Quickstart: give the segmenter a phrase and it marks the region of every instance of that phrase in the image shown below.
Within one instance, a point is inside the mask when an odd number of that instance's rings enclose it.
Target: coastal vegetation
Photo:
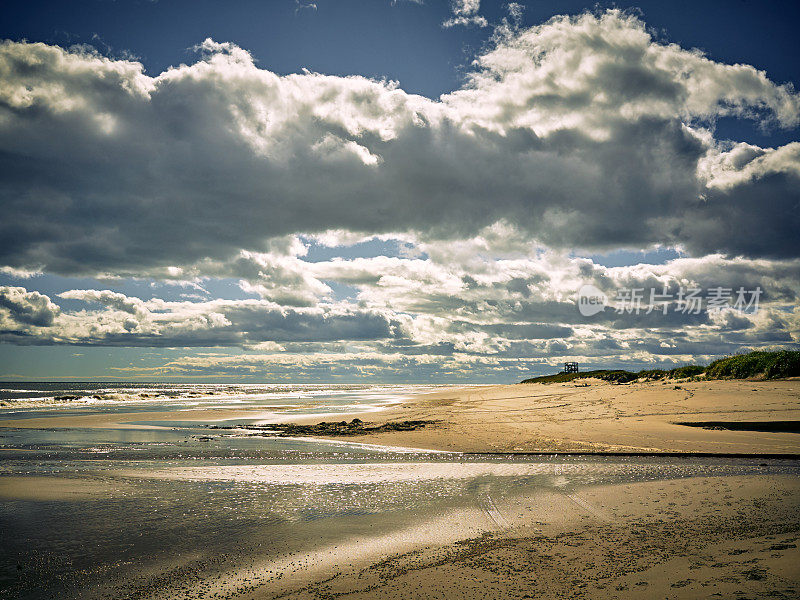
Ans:
[[[652,369],[635,372],[624,370],[610,370],[604,369],[569,373],[565,372],[526,379],[521,383],[558,383],[571,381],[577,379],[595,378],[614,383],[628,383],[634,381],[650,381],[654,380],[698,378],[707,379],[745,379],[749,378],[772,379],[800,376],[800,351],[792,350],[783,350],[779,351],[755,351],[745,354],[732,355],[714,361],[707,366],[695,365],[687,365],[671,369]]]

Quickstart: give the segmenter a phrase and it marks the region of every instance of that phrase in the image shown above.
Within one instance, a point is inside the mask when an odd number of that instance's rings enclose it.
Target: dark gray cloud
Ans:
[[[564,338],[571,337],[575,331],[572,328],[560,325],[556,325],[545,323],[523,323],[519,324],[509,323],[497,323],[489,325],[476,325],[462,322],[454,325],[454,329],[463,331],[465,330],[476,329],[482,331],[508,339],[541,339]]]
[[[800,175],[791,173],[770,173],[751,181],[746,181],[729,189],[708,191],[703,201],[698,201],[688,214],[679,219],[663,219],[667,227],[672,226],[676,239],[686,238],[688,248],[699,255],[713,252],[764,257],[797,257],[800,252]]]

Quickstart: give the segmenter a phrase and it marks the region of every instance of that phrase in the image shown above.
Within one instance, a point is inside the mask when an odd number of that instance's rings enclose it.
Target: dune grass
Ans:
[[[772,379],[796,376],[800,376],[800,351],[785,351],[757,351],[746,354],[726,357],[713,362],[705,370],[706,376],[713,379],[728,378],[738,379],[762,376],[767,379]]]
[[[567,373],[563,372],[558,374],[542,376],[524,380],[521,383],[558,383],[567,382],[575,379],[592,378],[599,378],[607,381],[620,382],[630,381],[636,378],[636,374],[628,371],[620,370],[595,370],[575,373]]]

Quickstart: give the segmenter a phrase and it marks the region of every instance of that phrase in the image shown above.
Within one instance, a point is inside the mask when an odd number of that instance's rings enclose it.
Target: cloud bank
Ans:
[[[216,355],[205,364],[211,373],[226,375],[273,366],[285,370],[295,360],[309,368],[309,377],[320,367],[338,360],[337,372],[354,377],[353,366],[366,360],[376,369],[424,369],[405,373],[419,379],[421,372],[467,378],[543,369],[572,357],[585,362],[607,362],[612,355],[615,365],[680,364],[746,348],[769,346],[794,347],[800,335],[800,260],[729,259],[719,255],[677,259],[662,265],[639,264],[626,267],[603,267],[590,260],[547,251],[534,258],[527,254],[484,255],[488,233],[453,248],[450,242],[419,243],[427,258],[378,257],[310,262],[297,259],[295,266],[313,286],[324,281],[353,286],[355,297],[339,301],[326,291],[311,306],[284,306],[269,299],[166,301],[156,298],[144,300],[109,290],[67,290],[54,299],[17,287],[0,287],[0,341],[31,345],[58,344],[142,347],[236,347],[255,354],[231,356]],[[577,289],[588,282],[612,296],[621,288],[655,289],[676,295],[680,288],[764,289],[758,312],[723,311],[620,313],[612,309],[586,318],[576,308]],[[189,376],[202,366],[204,358],[171,361],[172,374]],[[79,301],[83,308],[68,311],[59,309],[54,300]],[[250,257],[260,266],[263,257]]]

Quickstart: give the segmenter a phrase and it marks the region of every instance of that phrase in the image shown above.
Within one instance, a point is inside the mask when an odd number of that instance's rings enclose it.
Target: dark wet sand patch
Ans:
[[[800,433],[800,421],[711,421],[689,422],[677,422],[674,424],[711,430],[747,431],[764,432],[789,433]]]

